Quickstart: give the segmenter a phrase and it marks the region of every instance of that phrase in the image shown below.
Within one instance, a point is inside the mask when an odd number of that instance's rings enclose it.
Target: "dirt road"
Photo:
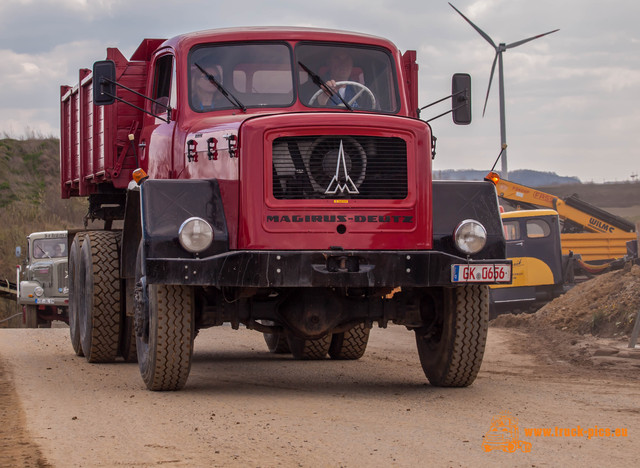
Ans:
[[[234,331],[226,327],[204,330],[198,335],[191,376],[183,392],[153,393],[144,389],[136,364],[92,365],[73,355],[67,329],[0,329],[0,465],[69,467],[108,466],[203,466],[284,467],[438,466],[622,466],[637,462],[640,439],[640,360],[631,358],[623,370],[615,365],[577,366],[545,351],[550,349],[530,334],[506,329],[490,328],[488,348],[479,378],[467,389],[442,389],[429,386],[420,368],[412,332],[393,326],[386,330],[373,329],[366,356],[356,362],[330,361],[301,362],[268,353],[261,334],[245,330]],[[530,453],[484,452],[482,443],[494,417],[506,411],[518,420],[519,438],[532,444]],[[627,437],[598,437],[596,427],[626,429]],[[552,428],[553,436],[525,435],[528,428]],[[575,436],[558,437],[554,427],[573,429]]]

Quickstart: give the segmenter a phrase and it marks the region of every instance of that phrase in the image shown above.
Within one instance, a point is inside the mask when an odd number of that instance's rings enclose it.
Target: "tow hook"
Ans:
[[[332,272],[348,272],[352,273],[359,272],[360,268],[359,262],[359,258],[354,256],[328,256],[326,266],[327,271]]]

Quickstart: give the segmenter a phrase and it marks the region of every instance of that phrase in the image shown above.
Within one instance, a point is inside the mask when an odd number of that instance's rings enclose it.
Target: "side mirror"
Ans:
[[[469,74],[457,73],[452,76],[452,116],[454,124],[463,125],[471,124],[471,77]]]
[[[21,257],[21,247],[19,246],[18,245],[15,249],[15,255],[18,259],[19,258]]]
[[[116,83],[115,79],[116,71],[114,62],[109,60],[95,62],[93,68],[93,101],[95,105],[109,105],[115,103],[116,89]]]

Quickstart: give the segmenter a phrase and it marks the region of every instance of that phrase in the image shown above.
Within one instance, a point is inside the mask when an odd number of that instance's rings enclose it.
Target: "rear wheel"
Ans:
[[[136,275],[136,285],[135,289],[136,303],[135,319],[137,355],[141,375],[148,389],[156,391],[179,390],[185,386],[190,370],[193,348],[194,329],[192,316],[194,307],[193,292],[192,288],[180,285],[146,285],[146,279],[142,273],[142,248],[139,248]]]
[[[489,295],[487,286],[470,285],[453,288],[443,288],[441,301],[436,301],[438,309],[432,325],[428,330],[416,330],[416,339],[421,365],[430,383],[435,386],[450,387],[468,387],[475,379],[482,363],[487,334],[489,317]]]
[[[345,360],[355,360],[361,358],[365,352],[367,346],[370,333],[370,329],[363,324],[359,324],[354,327],[342,333],[333,334],[329,350],[329,354],[332,359]]]
[[[120,304],[119,249],[120,233],[109,231],[90,231],[85,234],[80,251],[80,272],[79,309],[81,344],[85,358],[90,362],[112,362],[116,359],[119,349],[120,321],[121,308]]]
[[[83,238],[81,234],[75,236],[69,251],[68,265],[69,289],[69,306],[68,310],[70,335],[71,343],[74,351],[77,356],[84,356],[82,349],[81,342],[80,322],[79,317],[80,299],[79,295],[81,278],[80,273],[80,251]]]
[[[324,359],[329,351],[331,340],[331,333],[321,338],[317,339],[303,339],[291,336],[288,337],[288,343],[292,354],[295,359],[310,360],[315,360]]]

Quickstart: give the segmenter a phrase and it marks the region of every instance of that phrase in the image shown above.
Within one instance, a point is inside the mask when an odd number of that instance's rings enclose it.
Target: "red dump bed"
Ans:
[[[60,166],[62,199],[74,196],[87,196],[98,191],[98,185],[103,184],[117,188],[126,188],[131,178],[131,171],[137,167],[136,152],[128,138],[129,133],[138,136],[142,117],[142,112],[121,102],[117,102],[110,106],[94,106],[92,96],[93,89],[92,70],[82,68],[79,72],[79,83],[75,86],[61,86],[61,117]],[[145,39],[129,61],[115,48],[107,48],[107,59],[116,62],[116,81],[144,95],[148,68],[148,60],[150,55],[163,40],[155,39]],[[144,107],[143,98],[118,86],[117,96],[140,107]]]

